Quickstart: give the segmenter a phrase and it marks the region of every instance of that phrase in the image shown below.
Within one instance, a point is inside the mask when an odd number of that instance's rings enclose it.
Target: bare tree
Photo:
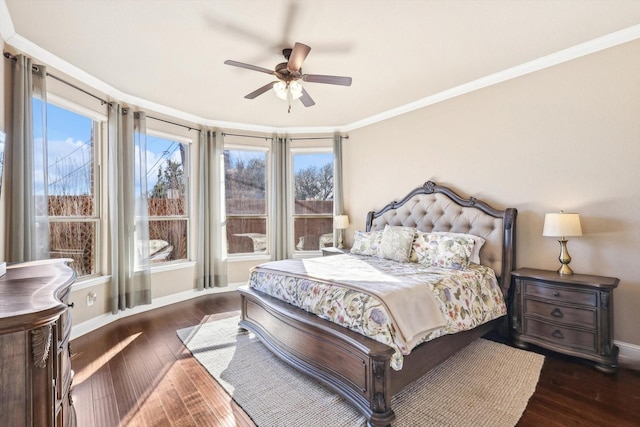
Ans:
[[[314,164],[304,169],[299,170],[295,175],[294,183],[296,200],[333,200],[333,165],[328,163],[318,169]]]

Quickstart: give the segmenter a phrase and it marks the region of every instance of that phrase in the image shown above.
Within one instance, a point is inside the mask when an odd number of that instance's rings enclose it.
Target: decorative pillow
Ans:
[[[474,239],[469,237],[449,236],[440,234],[424,233],[417,238],[413,246],[417,256],[417,262],[430,267],[435,267],[462,270],[466,269],[469,265],[471,253],[474,245]]]
[[[479,236],[474,235],[470,234],[449,232],[430,232],[433,234],[438,234],[455,237],[466,237],[470,238],[474,240],[474,246],[470,257],[470,261],[476,264],[480,264],[480,258],[479,254],[480,250],[486,241],[485,239]]]
[[[350,253],[369,256],[380,256],[380,247],[383,233],[382,229],[378,231],[365,232],[363,231],[356,231],[354,235],[354,241]]]
[[[416,229],[411,227],[395,226],[386,225],[382,237],[380,249],[380,257],[400,262],[408,262],[411,252]]]

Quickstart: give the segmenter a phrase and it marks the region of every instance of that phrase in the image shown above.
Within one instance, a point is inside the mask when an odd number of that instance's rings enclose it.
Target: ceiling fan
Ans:
[[[261,72],[275,76],[278,80],[269,83],[246,95],[245,99],[253,99],[273,88],[277,96],[289,102],[289,113],[291,109],[291,101],[298,98],[306,108],[316,104],[304,88],[298,81],[301,80],[307,82],[350,86],[352,81],[351,77],[310,74],[302,74],[302,64],[311,50],[310,46],[300,43],[295,43],[293,49],[285,48],[282,52],[287,62],[280,63],[276,65],[274,70],[226,59],[225,64]]]

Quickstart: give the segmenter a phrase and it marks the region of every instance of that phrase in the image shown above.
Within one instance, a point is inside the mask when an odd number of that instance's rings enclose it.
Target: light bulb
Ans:
[[[297,81],[290,82],[289,87],[289,89],[293,100],[300,98],[302,95],[303,86]]]
[[[287,92],[286,85],[284,82],[280,81],[276,83],[275,83],[273,87],[273,89],[277,97],[283,100],[287,100]]]

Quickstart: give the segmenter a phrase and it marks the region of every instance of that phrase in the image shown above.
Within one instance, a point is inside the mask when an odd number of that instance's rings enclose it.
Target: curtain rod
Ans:
[[[109,104],[109,102],[83,89],[54,75],[47,72],[46,75],[64,84],[73,88],[94,98],[100,101],[102,105]]]
[[[196,128],[185,125],[173,122],[168,120],[162,119],[156,117],[150,116],[147,115],[146,118],[155,120],[170,124],[188,129],[188,131],[195,130],[199,130]]]
[[[326,140],[328,139],[333,140],[334,138],[334,136],[330,136],[332,137],[309,137],[291,138],[288,139],[292,140]],[[349,139],[349,136],[339,136],[344,139]]]
[[[263,139],[267,140],[268,139],[272,140],[275,138],[262,136],[251,135],[239,134],[227,133],[223,132],[222,135],[223,137],[228,135],[229,136],[234,136],[252,138]]]
[[[47,72],[46,76],[50,77],[79,91],[84,93],[100,101],[102,105],[106,104],[109,102],[79,87],[56,76],[52,74]],[[4,52],[4,58],[16,61],[17,57],[8,52]],[[34,71],[38,71],[39,69],[37,65],[33,66]]]

